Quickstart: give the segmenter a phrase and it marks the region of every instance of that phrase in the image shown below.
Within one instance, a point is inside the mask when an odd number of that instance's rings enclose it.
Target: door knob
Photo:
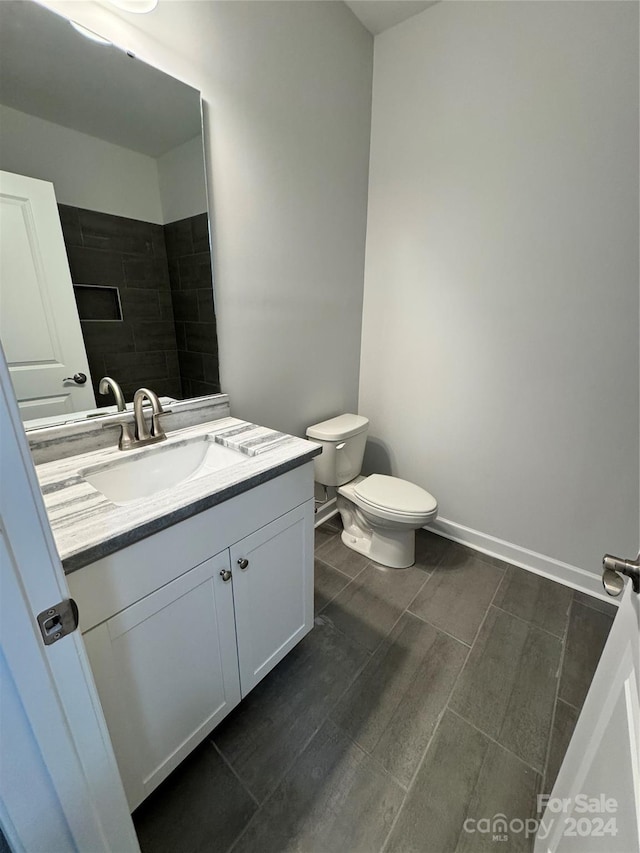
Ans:
[[[249,563],[248,559],[242,558],[241,558],[236,561],[241,569],[244,570],[248,567]]]
[[[603,585],[606,591],[609,595],[614,597],[619,595],[624,587],[624,582],[620,575],[621,574],[631,578],[634,592],[640,593],[640,553],[635,561],[622,559],[611,555],[605,555],[603,559]]]
[[[227,569],[224,569],[220,571],[220,576],[224,582],[227,582],[231,579],[232,575],[231,571]]]
[[[72,381],[79,385],[84,385],[87,381],[87,375],[81,372],[73,374],[73,377],[66,377],[62,380],[65,382],[68,381]]]

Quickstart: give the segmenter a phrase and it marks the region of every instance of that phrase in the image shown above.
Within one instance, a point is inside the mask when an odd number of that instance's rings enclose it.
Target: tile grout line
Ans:
[[[422,591],[429,581],[434,575],[436,570],[443,560],[446,554],[446,549],[444,549],[442,554],[436,562],[431,570],[419,568],[419,571],[423,571],[426,575],[425,579],[409,603],[399,615],[387,634],[369,654],[368,659],[332,708],[324,722],[328,720],[338,727],[341,732],[368,756],[373,759],[379,764],[377,760],[365,747],[352,737],[337,723],[331,719],[331,715],[342,699],[355,683],[355,682],[370,664],[374,657],[391,635],[404,615],[408,615],[417,619],[433,628],[435,630],[449,637],[464,646],[469,650],[462,665],[453,685],[444,707],[446,709],[451,694],[455,688],[458,679],[468,659],[471,650],[471,646],[439,628],[418,616],[408,609]],[[406,786],[384,768],[386,774],[398,784],[405,793],[396,818],[396,820],[402,810],[408,792],[415,777],[415,773],[408,786]],[[444,712],[444,710],[438,717],[431,736],[425,748],[423,759],[427,751]],[[369,566],[376,567],[377,564],[368,561],[356,578]],[[335,629],[344,636],[353,641],[353,639],[349,637],[336,626],[331,623]],[[503,579],[502,577],[491,600],[492,602]],[[349,584],[346,585],[341,592],[345,590]],[[486,612],[482,621],[483,623],[486,616]],[[503,577],[506,572],[506,568],[503,572]],[[323,612],[327,605],[319,613]],[[338,596],[335,596],[333,600]]]
[[[400,612],[390,629],[373,650],[369,650],[331,623],[336,631],[365,652],[365,656],[361,664],[355,671],[345,688],[335,700],[285,769],[260,804],[249,790],[248,794],[258,807],[246,825],[233,841],[228,849],[229,853],[235,848],[260,814],[264,814],[264,808],[323,726],[329,721],[336,708],[370,664],[374,656],[389,638],[402,618],[406,615],[416,618],[439,632],[464,646],[467,650],[464,660],[454,681],[441,711],[436,720],[430,737],[411,780],[406,787],[401,783],[367,750],[338,725],[334,723],[340,732],[366,755],[374,761],[388,779],[397,784],[403,793],[398,811],[392,823],[381,849],[386,847],[403,810],[420,770],[423,765],[441,721],[447,710],[451,710],[450,703],[460,678],[468,663],[471,653],[486,620],[495,599],[508,573],[508,565],[494,565],[502,574],[473,639],[470,645],[432,624],[408,609],[433,576],[437,568],[442,565],[446,555],[446,548],[430,571],[420,568],[425,574],[425,578],[409,604]],[[351,577],[322,557],[317,555],[314,549],[314,558],[343,576],[348,581],[340,592],[347,589],[370,566],[377,566],[368,560],[357,574]],[[215,748],[246,790],[246,787],[232,766],[214,743]],[[500,747],[513,755],[520,762],[529,767],[529,765],[501,744],[494,741]],[[336,594],[316,615],[322,615],[330,603],[336,599]],[[488,740],[493,741],[491,737],[482,732]],[[473,729],[477,727],[465,720]],[[525,622],[514,614],[509,614]],[[464,718],[452,711],[457,717]],[[328,544],[324,542],[321,549]]]
[[[558,665],[556,689],[554,702],[549,731],[542,776],[542,788],[546,787],[548,767],[551,751],[551,747],[558,705],[558,701],[562,701],[559,694],[568,640],[569,628],[575,600],[572,595],[567,613],[566,625],[562,642],[562,646],[560,660]],[[541,793],[551,793],[543,790]]]
[[[383,637],[374,650],[370,652],[363,646],[352,638],[347,635],[331,622],[332,627],[339,633],[364,650],[367,654],[362,665],[358,668],[353,677],[314,730],[309,737],[303,744],[301,748],[279,777],[272,789],[243,829],[227,849],[227,853],[233,853],[233,850],[249,829],[251,825],[276,791],[283,780],[326,722],[330,721],[331,715],[346,694],[351,688],[367,666],[368,666],[374,655],[391,634],[402,617],[407,611],[407,607],[401,612],[385,637]],[[403,786],[388,772],[388,776],[401,787],[404,795],[397,815],[399,815],[406,799],[408,789]],[[350,581],[341,591],[342,592],[348,588],[362,573],[369,565],[376,566],[368,560],[359,573],[354,577]],[[425,578],[419,589],[417,590],[416,595],[421,591],[432,575],[430,572]],[[377,761],[372,755],[359,744],[356,744],[367,756]],[[320,615],[323,612],[329,603],[316,615]],[[438,718],[432,737],[438,725],[440,718]],[[337,726],[341,733],[346,734],[340,726]],[[465,659],[465,664],[468,657],[468,653]],[[462,671],[464,667],[464,663],[460,670]]]
[[[470,657],[476,642],[486,621],[492,606],[493,606],[496,598],[508,574],[509,574],[508,567],[506,567],[503,572],[503,576],[498,584],[479,627],[474,638],[471,650],[470,651],[458,677],[460,678],[465,668]],[[453,690],[447,701],[445,711],[447,710],[461,719],[468,723],[461,715],[457,714],[450,705],[453,694]],[[461,829],[456,839],[456,850],[457,850],[460,840],[462,829]],[[465,812],[465,817],[468,813],[468,803]],[[485,733],[477,729],[482,734],[486,737]],[[518,759],[527,766],[526,762],[522,762],[522,759]],[[426,757],[426,753],[422,760],[423,762]],[[483,765],[486,758],[486,754],[485,753],[485,759],[483,759]],[[458,680],[456,678],[456,686]]]
[[[408,612],[420,619],[424,622],[441,631],[461,643],[470,648],[472,647],[483,624],[490,606],[494,606],[494,601],[504,581],[507,574],[507,569],[502,569],[500,566],[491,566],[502,572],[502,575],[487,606],[485,613],[475,634],[473,640],[469,643],[458,638],[443,629],[439,628],[434,624],[410,610],[411,607],[418,596],[423,590],[426,585],[426,581],[416,594],[406,609],[406,612]],[[437,565],[429,576],[427,580],[431,580],[435,576]],[[516,614],[508,614],[512,616]]]
[[[339,572],[340,574],[353,580],[369,565],[371,565],[371,561],[367,560],[361,569],[357,571],[356,575],[350,575],[345,572],[331,563],[326,557],[317,556],[314,551],[314,559],[316,559],[323,563],[327,566],[335,571]]]
[[[535,786],[536,796],[539,792],[539,785],[543,779],[543,773],[526,762],[519,756],[480,729],[460,714],[451,708],[449,708],[450,713],[457,717],[462,721],[484,737],[491,743],[511,756],[520,764],[528,770],[534,773],[538,778],[538,784]],[[456,840],[455,853],[458,853],[460,843],[464,829],[464,823],[459,832]],[[482,760],[478,776],[479,780],[487,760],[488,748]],[[469,803],[467,803],[467,810],[464,815],[468,815],[468,809]]]
[[[364,568],[354,577],[348,576],[326,563],[319,560],[325,567],[337,572],[347,581],[344,586],[331,597],[325,603],[317,612],[314,612],[314,619],[323,613],[330,604],[343,592],[344,592],[359,575],[364,569]],[[315,575],[314,577],[314,606],[315,604]]]
[[[408,612],[408,608],[422,590],[431,577],[431,575],[427,575],[414,596],[411,600],[410,604],[402,610],[397,618],[393,623],[386,635],[382,637],[378,643],[369,653],[369,659],[373,658],[383,644],[393,632],[398,623],[404,614]],[[349,639],[349,640],[366,649],[358,640],[355,640],[343,631],[330,620],[329,620],[336,631]],[[332,600],[319,611],[318,615],[322,614],[328,605],[333,602],[336,598],[346,590],[350,584],[347,584]],[[375,563],[368,562],[362,571],[369,566],[376,567]],[[415,616],[412,612],[410,615]],[[356,581],[356,578],[351,579]]]
[[[403,792],[403,800],[407,790],[407,786],[401,782],[398,778],[385,767],[379,759],[368,750],[355,738],[349,733],[338,723],[329,716],[325,722],[331,723],[340,733],[343,736],[360,750],[362,751],[365,756],[373,761],[380,770],[382,774],[400,787]]]
[[[559,675],[561,671],[564,654],[564,643],[563,638],[559,637],[520,617],[500,607],[494,603],[500,589],[507,575],[506,569],[503,577],[496,590],[488,608],[482,623],[478,630],[474,639],[474,645],[486,618],[492,607],[497,610],[506,614],[531,627],[539,628],[542,632],[561,642],[561,654],[558,669],[558,683],[556,686],[556,698],[559,687]],[[514,753],[509,749],[450,707],[450,711],[455,714],[485,736],[496,743],[499,746],[512,754],[524,764],[532,769],[544,778],[544,774],[546,767],[544,763],[542,771],[536,769]],[[552,728],[556,704],[554,700],[554,705],[552,716],[551,726]],[[568,630],[569,616],[567,616],[567,621],[563,637]],[[573,599],[570,600],[569,612],[572,606]]]
[[[413,788],[416,780],[429,752],[432,743],[437,733],[442,720],[448,709],[454,713],[450,707],[451,700],[472,653],[476,642],[485,623],[491,607],[507,574],[507,568],[505,568],[488,605],[471,644],[468,648],[468,652],[449,693],[428,741],[422,756],[418,764],[407,789],[407,793],[393,822],[385,840],[380,850],[383,853],[387,846]]]
[[[409,604],[404,608],[387,633],[382,639],[371,653],[371,660],[382,645],[391,635],[402,618],[408,611]],[[430,579],[432,575],[428,575],[425,579],[410,602],[411,604],[419,594]]]
[[[508,574],[508,570],[504,569],[502,577],[493,596],[489,605],[490,607],[494,603],[495,599],[506,580]],[[506,584],[505,587],[506,589]]]
[[[331,722],[345,735],[369,757],[373,759],[382,766],[376,757],[360,743],[345,731],[331,716],[346,693],[354,685],[356,681],[373,660],[375,656],[392,634],[402,618],[407,615],[418,619],[424,624],[428,625],[438,632],[441,630],[412,613],[408,608],[411,605],[408,605],[400,614],[385,637],[383,637],[374,650],[369,653],[369,657],[365,664],[335,705],[329,713],[327,719]],[[402,783],[392,774],[384,768],[389,777],[395,781],[404,790],[404,795],[398,813],[402,810],[411,781],[407,787]],[[427,575],[427,576],[414,597],[410,603],[414,601],[417,596],[422,590],[432,576],[433,572]],[[470,651],[471,647],[451,635],[441,632],[455,641],[467,647]],[[339,632],[353,641],[350,637],[342,632],[337,626],[332,626]],[[439,722],[440,718],[439,716],[434,729],[434,733]],[[468,657],[468,653],[465,659],[465,664]],[[372,563],[368,563],[368,565],[377,565]],[[461,668],[461,671],[464,667],[464,662]],[[428,749],[428,745],[425,749]]]
[[[360,570],[355,576],[349,575],[340,569],[337,568],[321,558],[314,554],[314,561],[316,560],[321,563],[326,567],[331,569],[350,581],[354,579],[360,574],[363,569]]]
[[[393,780],[397,782],[406,794],[411,783],[408,785],[402,782],[390,771],[385,768],[376,756],[355,737],[345,730],[341,724],[331,716],[337,705],[329,715],[329,720],[358,747],[367,755],[377,762]],[[447,636],[455,642],[466,647],[470,650],[469,646],[451,635],[447,634],[409,611],[410,610],[404,610],[389,633],[376,649],[376,654],[381,650],[384,642],[388,641],[396,627],[404,616],[409,616],[417,619],[424,624],[432,628],[436,633],[440,633]],[[359,673],[358,678],[362,675],[367,668],[371,665],[374,659],[374,654],[372,653],[363,670]],[[439,716],[434,727],[434,732],[437,727],[439,720]],[[350,686],[349,690],[355,684],[355,680]],[[467,661],[468,653],[464,660]],[[462,664],[461,669],[465,666]]]
[[[481,629],[485,622],[492,602],[499,589],[501,581],[497,586],[493,596],[487,608],[476,633],[472,644],[468,647],[468,651],[453,684],[441,711],[434,726],[430,737],[414,773],[407,788],[407,792],[393,821],[384,842],[380,848],[380,853],[386,849],[395,828],[398,822],[413,788],[416,780],[429,752],[432,743],[437,733],[442,720],[446,712],[449,708],[450,701],[473,650],[473,647]]]
[[[562,702],[579,713],[581,710],[571,703],[565,700],[560,698],[559,694],[561,682],[561,677],[564,665],[571,613],[575,604],[580,604],[573,596],[570,600],[565,624],[565,628],[561,637],[553,634],[550,635],[561,641],[561,654],[558,663],[556,689],[551,720],[548,732],[547,747],[545,751],[545,758],[542,771],[537,771],[541,777],[541,782],[544,786],[548,769],[553,732],[558,704],[558,702]],[[539,629],[544,631],[547,629]],[[597,608],[594,608],[598,613]]]
[[[213,732],[212,732],[208,739],[209,744],[212,746],[223,762],[239,782],[243,790],[247,793],[258,809],[260,808],[260,803],[256,797],[248,787],[230,762],[212,738]]]
[[[404,613],[419,619],[422,623],[429,626],[438,632],[452,639],[470,649],[473,644],[462,640],[449,632],[439,627],[423,617],[407,608]]]
[[[608,607],[613,608],[613,612],[611,614],[608,610],[604,610],[589,601],[579,600],[572,596],[572,602],[590,609],[610,617],[610,618],[614,619],[617,614],[619,607],[612,603],[607,602],[594,596],[588,596],[587,592],[582,594],[589,598],[599,602],[603,605],[608,605]],[[574,593],[578,591],[575,589]]]
[[[332,705],[325,716],[301,748],[292,761],[283,772],[282,776],[278,779],[271,792],[265,798],[261,807],[260,804],[255,814],[257,815],[263,806],[270,798],[281,783],[283,779],[291,769],[300,756],[307,748],[320,729],[330,718],[335,709],[339,704],[343,697],[353,686],[362,673],[370,663],[374,655],[388,639],[397,625],[404,615],[408,614],[415,618],[421,619],[417,615],[410,612],[407,605],[400,613],[387,634],[381,640],[377,645],[375,649],[368,653],[362,664],[354,674],[354,676],[346,686],[344,690]],[[373,756],[338,726],[341,733],[351,742],[361,749],[363,753],[372,759],[388,778],[394,781],[405,792],[398,813],[399,816],[406,799],[406,791],[405,786],[384,768],[377,759]],[[333,565],[327,560],[323,560],[321,556],[316,557],[314,550],[314,558],[336,571],[348,580],[343,590],[347,589],[354,580],[356,580],[369,565],[375,565],[371,561],[367,561],[360,571],[354,577],[350,577]],[[451,693],[453,692],[458,678],[464,667],[468,659],[471,647],[446,632],[441,632],[456,641],[467,647],[469,650],[465,656],[465,660],[452,687]],[[425,575],[424,581],[420,586],[412,600],[419,594],[433,575],[433,570]],[[247,830],[255,815],[254,815],[245,828],[236,838],[229,849],[232,850]],[[440,721],[442,715],[439,715],[436,725],[434,727],[434,734]],[[436,564],[439,565],[444,560],[444,552]],[[498,586],[499,587],[507,570],[503,568],[503,575]],[[319,613],[323,612],[330,602],[328,602]],[[450,694],[444,708],[448,707]],[[425,749],[425,755],[428,750],[429,745],[428,743]],[[338,629],[333,626],[339,633],[343,633]],[[486,618],[488,607],[484,617]],[[436,626],[430,626],[437,630]],[[426,623],[426,620],[419,620]],[[255,801],[255,796],[251,798]],[[333,600],[338,596],[334,596]],[[432,741],[430,737],[429,743]]]
[[[487,617],[491,608],[494,604],[495,599],[501,587],[506,575],[506,569],[503,576],[498,584],[490,601],[487,607],[484,615],[474,636],[474,638],[471,644],[471,648],[472,650],[478,637],[483,627]],[[466,667],[466,660],[465,665]]]
[[[386,849],[395,828],[403,812],[404,808],[411,793],[417,777],[424,763],[432,743],[438,731],[442,719],[448,708],[449,700],[452,693],[471,653],[470,647],[467,655],[458,675],[455,680],[451,691],[444,706],[437,719],[419,762],[406,790],[405,796],[392,823],[388,833],[380,849],[381,853]]]
[[[327,607],[334,602],[336,598],[348,589],[355,580],[362,574],[369,564],[368,562],[355,576],[351,577],[341,572],[329,564],[325,563],[328,567],[337,571],[349,581],[314,615],[314,618],[324,613]],[[344,636],[348,636],[336,626],[331,623],[336,630]],[[362,645],[357,640],[353,640],[358,645]],[[348,638],[351,640],[354,638]]]
[[[579,714],[581,712],[582,708],[558,696],[557,701],[558,702],[563,704],[575,711]]]
[[[564,631],[562,635],[555,634],[547,629],[542,627],[536,623],[506,609],[497,605],[492,602],[491,606],[500,611],[520,621],[525,623],[550,636],[556,640],[560,640],[561,644],[563,641]]]
[[[543,781],[546,770],[546,763],[542,770],[533,767],[516,754],[480,729],[451,708],[450,703],[461,676],[467,665],[473,649],[492,607],[530,626],[538,629],[562,644],[562,655],[559,664],[559,674],[561,670],[564,652],[564,639],[568,630],[568,623],[561,637],[542,627],[502,608],[494,603],[499,591],[503,586],[508,575],[510,566],[502,561],[499,566],[488,560],[481,560],[488,565],[492,565],[503,573],[501,577],[470,645],[449,634],[411,611],[411,605],[444,561],[446,554],[445,550],[427,578],[402,615],[407,614],[411,615],[450,637],[468,648],[467,654],[436,723],[422,756],[414,773],[395,817],[380,850],[385,851],[409,797],[421,768],[423,766],[443,717],[447,710],[479,732],[491,742],[512,756],[522,765],[533,772]],[[556,690],[559,690],[559,675]],[[549,744],[552,729],[550,727]],[[556,706],[554,702],[554,715]],[[380,648],[380,643],[375,652]]]
[[[446,709],[462,720],[502,749],[512,755],[528,768],[532,770],[544,780],[551,735],[557,702],[561,670],[564,658],[564,636],[568,628],[568,623],[562,638],[521,617],[496,605],[494,601],[506,576],[506,571],[497,588],[474,638],[472,648],[483,626],[487,616],[492,607],[497,610],[531,627],[536,628],[561,643],[561,654],[558,666],[558,675],[556,687],[556,695],[548,737],[547,747],[542,769],[537,768],[530,764],[510,749],[466,718],[459,712],[450,707],[450,695]],[[465,659],[463,670],[467,662]]]
[[[525,760],[511,749],[505,746],[492,736],[473,723],[462,714],[452,708],[448,708],[449,712],[456,716],[492,743],[512,756],[520,763],[537,774],[541,778],[544,771],[534,766]]]
[[[303,743],[300,749],[278,778],[272,788],[242,830],[227,849],[226,853],[231,853],[240,840],[247,832],[254,821],[269,801],[284,779],[325,723],[329,720],[330,715],[337,705],[354,683],[368,663],[371,656],[368,653],[361,666],[356,669],[353,677],[328,711],[308,738]],[[356,642],[356,644],[366,652],[366,649]]]

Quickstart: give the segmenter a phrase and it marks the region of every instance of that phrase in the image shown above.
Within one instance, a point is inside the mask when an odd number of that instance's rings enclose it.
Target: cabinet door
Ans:
[[[219,572],[229,569],[229,553],[224,551],[169,583],[85,634],[85,641],[128,800],[132,810],[148,795],[240,700],[231,581],[224,582]]]
[[[313,501],[309,501],[245,538],[231,548],[231,560],[241,686],[243,698],[313,627]]]

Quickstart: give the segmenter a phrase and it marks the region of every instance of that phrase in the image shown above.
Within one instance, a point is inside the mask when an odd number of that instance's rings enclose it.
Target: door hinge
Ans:
[[[50,645],[76,630],[79,624],[78,613],[78,607],[73,599],[66,599],[41,612],[37,617],[38,622],[45,646]]]

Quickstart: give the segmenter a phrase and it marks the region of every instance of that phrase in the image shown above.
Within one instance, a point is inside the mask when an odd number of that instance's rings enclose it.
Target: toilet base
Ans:
[[[374,528],[353,503],[338,494],[337,505],[344,527],[341,537],[343,543],[351,549],[365,556],[371,561],[390,568],[408,568],[415,563],[415,529]]]
[[[369,538],[364,536],[356,537],[343,530],[341,536],[343,543],[351,549],[368,557],[371,561],[387,567],[400,569],[407,568],[413,565],[415,561],[415,531],[412,530],[404,533],[394,533],[393,538],[388,536],[381,536],[375,533]]]

